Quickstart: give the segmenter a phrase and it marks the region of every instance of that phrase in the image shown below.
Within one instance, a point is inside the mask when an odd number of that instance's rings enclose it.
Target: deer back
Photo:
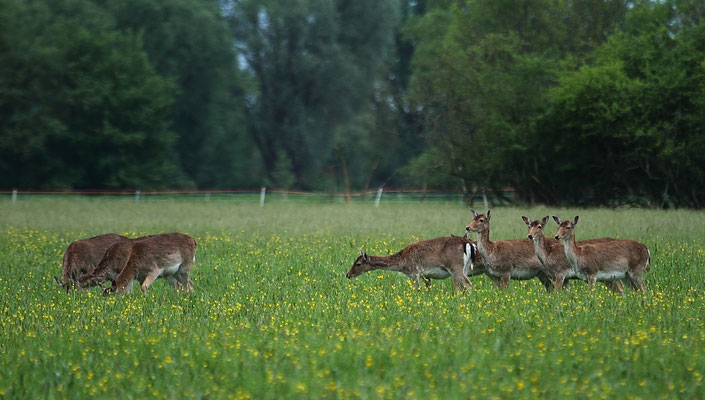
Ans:
[[[130,240],[127,237],[116,234],[105,234],[73,242],[68,246],[64,254],[63,263],[63,274],[64,283],[77,280],[80,276],[93,271],[100,262],[109,247],[118,242],[126,242]]]
[[[132,279],[141,279],[154,268],[163,268],[170,265],[179,264],[192,264],[195,258],[196,242],[192,237],[181,233],[170,233],[156,235],[136,241],[134,243],[127,263],[117,278],[117,285],[125,284]]]
[[[576,243],[576,245],[580,267],[592,271],[614,271],[618,270],[627,271],[631,271],[640,270],[647,266],[649,259],[649,253],[647,247],[641,243],[630,239],[618,240],[614,239],[607,241],[586,243],[585,241]]]

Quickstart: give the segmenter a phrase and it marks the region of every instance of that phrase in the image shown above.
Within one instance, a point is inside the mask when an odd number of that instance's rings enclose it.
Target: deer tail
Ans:
[[[644,269],[647,271],[650,271],[651,267],[650,269],[651,258],[650,251],[647,247],[647,261]]]

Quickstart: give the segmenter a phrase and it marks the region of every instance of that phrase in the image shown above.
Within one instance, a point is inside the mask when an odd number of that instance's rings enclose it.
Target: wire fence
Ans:
[[[514,189],[504,188],[498,191],[492,190],[476,190],[470,193],[416,189],[393,189],[381,188],[372,190],[342,193],[270,189],[263,187],[258,190],[247,189],[217,190],[29,190],[0,190],[0,196],[13,202],[34,198],[78,197],[83,198],[116,198],[130,200],[137,202],[148,201],[186,200],[199,201],[233,201],[258,202],[263,208],[267,203],[276,202],[328,203],[343,203],[348,202],[373,204],[377,207],[384,203],[423,203],[484,205],[486,206],[511,203],[514,199]]]

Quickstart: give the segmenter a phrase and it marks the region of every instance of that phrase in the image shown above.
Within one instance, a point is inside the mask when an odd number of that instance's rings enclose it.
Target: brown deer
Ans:
[[[475,265],[476,260],[475,246],[473,242],[464,237],[453,236],[438,238],[411,243],[395,254],[387,256],[370,256],[361,250],[359,255],[346,275],[349,280],[372,270],[383,270],[396,271],[402,273],[411,279],[418,288],[420,279],[424,279],[426,287],[430,286],[431,279],[443,279],[453,277],[455,290],[466,288],[472,291],[472,284],[466,277],[484,273],[484,268],[480,265]]]
[[[593,289],[596,281],[613,281],[619,279],[624,279],[632,289],[645,291],[645,286],[643,280],[643,270],[650,271],[650,251],[644,244],[631,240],[616,240],[592,243],[576,243],[574,229],[579,220],[579,216],[575,217],[573,221],[568,220],[562,221],[553,215],[554,222],[559,225],[555,238],[563,243],[566,258],[579,278],[587,281],[589,290]]]
[[[121,235],[111,233],[97,236],[73,242],[68,246],[64,254],[63,261],[63,280],[54,275],[54,277],[58,285],[66,289],[67,294],[71,286],[76,286],[79,277],[94,270],[103,257],[107,249],[112,245],[119,242],[129,242],[128,238]]]
[[[467,232],[477,232],[477,243],[478,251],[482,258],[487,274],[495,281],[495,285],[505,289],[509,286],[509,279],[522,280],[531,279],[535,277],[541,281],[547,290],[551,289],[553,285],[549,277],[544,271],[544,267],[535,255],[532,243],[523,239],[505,240],[494,242],[490,241],[490,210],[485,214],[479,214],[472,210],[473,219],[466,227]]]
[[[144,238],[133,242],[129,257],[124,267],[115,279],[115,284],[105,289],[105,294],[114,293],[121,294],[131,289],[132,281],[136,280],[141,283],[141,290],[144,294],[148,288],[157,278],[164,277],[170,280],[173,286],[178,289],[182,288],[190,292],[193,288],[193,284],[189,277],[189,272],[195,261],[196,241],[189,236],[181,233],[167,233]],[[179,284],[173,283],[172,278]]]
[[[89,288],[97,285],[104,289],[103,285],[106,281],[110,281],[114,286],[117,277],[125,266],[131,254],[134,243],[153,237],[154,235],[147,236],[116,242],[107,249],[103,257],[94,270],[79,277],[77,281],[80,288]],[[168,276],[169,282],[174,288],[178,287],[178,281],[176,281],[174,276]],[[127,291],[131,291],[132,286],[132,282],[129,282]]]
[[[522,216],[522,219],[529,229],[528,238],[533,242],[535,254],[544,266],[544,270],[555,282],[554,290],[559,290],[562,288],[569,289],[569,279],[578,279],[578,275],[574,270],[566,258],[563,245],[552,237],[546,238],[544,229],[549,217],[545,216],[541,221],[537,220],[530,221],[528,217]],[[604,283],[610,290],[623,293],[623,286],[620,280],[606,281]],[[615,240],[610,238],[602,238],[582,241],[577,244],[583,244]]]

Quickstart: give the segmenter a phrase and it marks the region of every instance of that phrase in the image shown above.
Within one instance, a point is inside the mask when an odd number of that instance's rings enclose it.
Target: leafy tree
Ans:
[[[411,21],[406,30],[417,43],[413,64],[411,87],[415,107],[423,108],[426,119],[425,127],[430,149],[409,172],[418,173],[427,170],[419,165],[434,165],[456,179],[450,180],[436,178],[432,180],[468,191],[474,188],[512,186],[520,189],[520,194],[530,199],[532,193],[525,191],[527,182],[535,182],[535,171],[526,165],[526,156],[531,153],[536,127],[533,119],[543,111],[547,91],[556,81],[561,59],[582,55],[594,42],[607,36],[623,19],[627,6],[625,1],[589,2],[507,0],[503,1],[468,0],[464,1],[440,2],[423,16]],[[591,16],[601,16],[589,22],[584,22]]]
[[[558,87],[551,91],[548,111],[539,122],[545,129],[547,147],[538,161],[546,172],[540,175],[548,194],[544,200],[552,202],[562,201],[600,203],[608,201],[667,206],[703,206],[705,177],[703,172],[705,143],[704,137],[705,121],[701,111],[705,92],[705,67],[702,62],[705,57],[705,25],[702,21],[682,18],[676,2],[656,4],[644,4],[636,8],[628,20],[625,31],[613,35],[607,43],[596,50],[590,63],[563,77]],[[572,191],[561,190],[567,181],[571,183]]]
[[[175,147],[180,165],[191,183],[203,188],[226,188],[259,185],[262,172],[258,155],[251,151],[252,143],[247,135],[244,111],[245,85],[237,64],[237,57],[227,23],[221,13],[218,2],[211,0],[111,0],[104,3],[114,20],[115,29],[126,32],[139,32],[143,40],[143,46],[155,70],[162,76],[176,83],[178,92],[169,110],[169,117],[177,139]]]
[[[249,99],[247,110],[252,138],[260,153],[268,178],[280,186],[281,167],[290,162],[296,186],[306,188],[327,188],[332,185],[337,164],[345,172],[351,155],[362,153],[349,146],[362,140],[356,136],[371,131],[353,125],[370,120],[363,115],[370,112],[368,105],[391,43],[392,35],[398,16],[398,7],[395,1],[362,1],[300,0],[287,2],[242,0],[226,2],[225,6],[239,50],[257,88]]]
[[[148,188],[165,187],[171,178],[178,175],[178,169],[171,155],[174,136],[169,130],[166,112],[172,100],[173,86],[154,72],[141,48],[141,41],[137,35],[121,34],[102,29],[105,15],[87,2],[75,1],[58,4],[39,1],[26,2],[3,0],[0,32],[0,186],[34,188],[120,188],[129,187]]]

